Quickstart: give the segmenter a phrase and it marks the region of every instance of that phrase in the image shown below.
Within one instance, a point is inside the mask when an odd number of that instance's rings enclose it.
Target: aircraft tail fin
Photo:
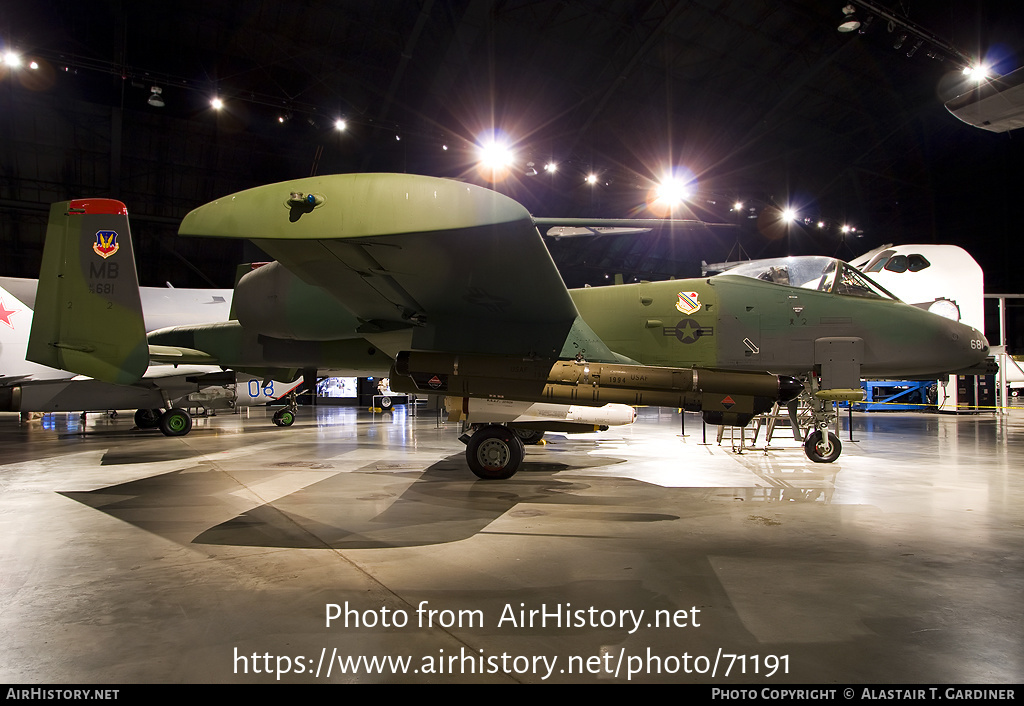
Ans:
[[[83,199],[54,203],[50,212],[27,358],[33,362],[114,383],[129,384],[140,380],[149,365],[149,353],[126,207],[122,202],[108,199]]]

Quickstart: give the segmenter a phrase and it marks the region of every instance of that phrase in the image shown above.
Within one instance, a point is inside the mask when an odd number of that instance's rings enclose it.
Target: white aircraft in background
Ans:
[[[929,244],[890,245],[878,248],[850,261],[851,265],[868,274],[877,282],[905,302],[956,321],[961,321],[979,330],[985,330],[983,270],[968,252],[958,246]],[[1005,355],[999,359],[1000,372],[1013,398],[1024,393],[1024,366],[1020,357]],[[955,410],[958,400],[956,386],[941,386],[940,391],[939,408],[944,411]]]
[[[134,385],[115,385],[29,362],[25,356],[35,301],[36,280],[0,277],[0,411],[27,412],[103,411],[136,408],[135,421],[140,428],[159,428],[168,436],[184,435],[191,429],[191,418],[186,415],[173,415],[167,419],[161,411],[187,407],[221,409],[264,404],[290,395],[302,382],[265,381],[210,366],[190,365],[151,365],[143,380]],[[169,326],[229,319],[232,290],[156,288],[140,288],[146,329],[153,330]],[[286,409],[275,414],[275,424],[287,427],[294,419],[294,410],[289,418]]]

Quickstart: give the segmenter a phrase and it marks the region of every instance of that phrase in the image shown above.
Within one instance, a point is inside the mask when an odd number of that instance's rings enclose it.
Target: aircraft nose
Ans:
[[[962,367],[967,368],[979,364],[989,356],[989,344],[983,333],[974,328],[956,321],[950,321],[947,330],[947,340],[951,341],[958,357],[964,363]]]

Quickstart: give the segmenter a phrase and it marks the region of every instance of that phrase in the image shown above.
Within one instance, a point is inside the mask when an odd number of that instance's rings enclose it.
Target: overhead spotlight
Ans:
[[[851,232],[853,228],[849,225],[843,225],[840,230],[843,234],[847,234]]]
[[[545,171],[551,174],[555,173],[557,170],[557,164],[553,162],[548,162],[544,167]]]
[[[738,201],[734,203],[732,211],[738,211],[736,212],[742,211],[744,206],[743,202]]]
[[[396,134],[395,137],[396,141],[400,141],[401,140],[401,136]]]
[[[514,158],[511,148],[504,141],[491,140],[482,145],[478,150],[478,154],[480,162],[485,168],[492,170],[502,170],[506,169],[512,165]]]
[[[974,81],[981,83],[989,78],[989,67],[983,64],[977,64],[977,65],[965,67],[963,70],[963,75]]]
[[[147,101],[147,103],[151,106],[160,108],[165,107],[165,102],[162,96],[162,88],[158,86],[151,86],[151,93]]]
[[[597,183],[598,179],[596,174],[591,173],[587,175],[586,180],[587,183],[593,185]]]
[[[781,215],[783,220],[789,222],[795,221],[797,217],[797,212],[792,207],[788,207],[783,210]]]
[[[870,26],[874,19],[874,15],[868,15],[865,19],[858,31],[859,34],[864,34],[869,30]]]
[[[224,104],[222,100],[218,97],[214,97],[211,101],[211,107],[215,110],[221,110]]]
[[[817,226],[819,229],[823,229],[825,226],[825,225],[824,221],[819,221],[817,222]]]
[[[671,208],[681,203],[690,196],[690,190],[687,185],[670,174],[667,174],[662,182],[658,184],[655,190],[656,195],[656,199]]]
[[[9,51],[4,54],[3,61],[6,65],[12,68],[18,68],[21,64],[21,57],[16,53],[12,51]]]
[[[893,45],[893,49],[900,50],[907,38],[907,33],[901,33]]]
[[[923,40],[919,39],[908,52],[906,57],[911,58],[916,52],[923,44]]]
[[[442,145],[442,150],[445,151],[449,150],[448,149],[448,146],[445,144]]]
[[[847,4],[842,9],[844,19],[838,27],[838,31],[843,32],[851,32],[860,28],[861,22],[856,18],[855,14],[856,10],[852,4]]]
[[[334,126],[336,130],[341,131],[345,131],[347,127],[347,124],[345,120],[340,118],[335,121]]]
[[[39,63],[33,60],[29,64],[29,68],[33,70],[37,70],[39,67]]]

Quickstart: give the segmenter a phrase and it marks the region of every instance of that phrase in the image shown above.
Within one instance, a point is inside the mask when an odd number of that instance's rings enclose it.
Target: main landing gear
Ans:
[[[492,424],[479,428],[468,437],[467,443],[466,458],[472,472],[481,479],[490,480],[508,479],[517,472],[525,454],[523,442],[513,429],[500,425]]]
[[[134,419],[136,426],[141,429],[159,428],[162,433],[167,436],[183,436],[189,433],[193,424],[191,415],[185,409],[177,408],[170,408],[163,412],[159,409],[140,409],[135,412]]]

